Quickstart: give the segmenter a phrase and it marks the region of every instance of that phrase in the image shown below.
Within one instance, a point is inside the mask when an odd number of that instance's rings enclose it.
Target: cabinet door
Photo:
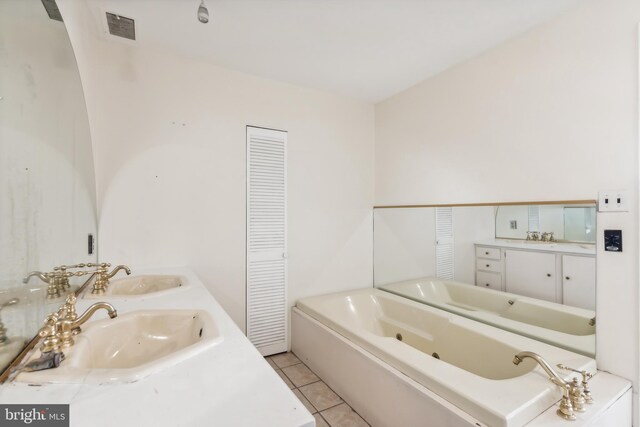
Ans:
[[[506,274],[505,281],[506,291],[515,294],[556,302],[556,254],[513,250],[507,250],[505,259],[506,267]]]
[[[595,258],[565,255],[562,258],[563,282],[563,304],[578,307],[595,310],[596,274]]]

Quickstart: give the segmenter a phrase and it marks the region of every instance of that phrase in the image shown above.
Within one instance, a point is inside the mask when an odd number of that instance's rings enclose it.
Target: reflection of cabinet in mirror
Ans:
[[[562,255],[562,276],[563,304],[595,310],[596,278],[596,265],[594,257],[567,255]]]
[[[476,285],[493,289],[587,309],[595,310],[595,248],[587,248],[555,244],[536,244],[535,249],[525,248],[526,244],[517,243],[510,247],[508,241],[502,246],[497,240],[492,246],[476,244]],[[570,253],[576,250],[580,253]]]
[[[503,280],[503,271],[502,252],[500,248],[480,247],[476,247],[476,285],[495,290],[504,291]]]
[[[558,296],[558,289],[556,285],[556,255],[552,253],[521,251],[519,250],[505,250],[506,259],[505,266],[505,288],[507,292],[514,293],[553,302],[560,302]]]

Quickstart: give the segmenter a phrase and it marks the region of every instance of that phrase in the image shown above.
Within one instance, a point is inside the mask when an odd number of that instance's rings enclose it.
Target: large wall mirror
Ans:
[[[4,370],[40,328],[46,313],[57,310],[66,294],[77,286],[81,278],[70,280],[70,286],[54,283],[44,274],[60,264],[96,261],[95,253],[89,254],[88,235],[96,233],[96,204],[93,159],[86,108],[79,74],[71,44],[55,0],[0,0],[0,300],[0,371]]]
[[[595,357],[595,321],[596,249],[594,243],[596,232],[595,202],[576,201],[557,203],[506,204],[473,206],[396,207],[374,209],[374,283],[376,287],[395,294],[591,357]]]

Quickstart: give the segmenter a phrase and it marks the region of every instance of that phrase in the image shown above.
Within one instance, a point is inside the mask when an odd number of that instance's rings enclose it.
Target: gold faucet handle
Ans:
[[[43,330],[44,329],[48,326],[55,326],[59,318],[58,313],[51,313],[45,318]]]
[[[53,271],[45,274],[53,278],[68,278],[73,276],[75,274],[72,272],[68,272],[64,270],[55,270]]]
[[[104,269],[111,267],[111,263],[88,263],[87,262],[86,267],[92,268],[91,267],[103,268]]]
[[[75,305],[77,301],[77,298],[72,294],[71,294],[67,296],[65,303],[62,308],[64,309],[65,313],[65,319],[72,320],[76,320],[77,316]]]
[[[51,283],[49,282],[53,279],[55,279],[59,276],[59,272],[58,272],[52,271],[54,272],[48,272],[42,273],[42,277],[43,276],[47,279],[47,283]]]
[[[72,273],[67,273],[65,274],[70,274],[72,276],[79,276],[77,277],[88,275],[95,273],[100,273],[102,274],[107,272],[107,268],[100,267],[94,270],[85,270],[79,271]]]
[[[41,329],[38,334],[38,336],[44,339],[40,348],[41,353],[48,353],[52,351],[59,352],[60,348],[60,340],[57,335],[57,331],[55,326],[51,325],[47,325]]]
[[[85,263],[79,263],[81,264],[69,265],[63,265],[56,267],[54,267],[53,271],[65,271],[68,269],[72,269],[83,268],[87,267],[87,264]]]
[[[42,338],[50,337],[51,336],[55,336],[56,331],[55,330],[55,326],[51,325],[47,325],[43,327],[42,327],[38,333],[38,336]]]
[[[584,383],[585,383],[592,378],[595,374],[587,371],[585,370],[578,370],[559,363],[557,367],[563,370],[565,370],[577,373],[582,375],[583,384]]]

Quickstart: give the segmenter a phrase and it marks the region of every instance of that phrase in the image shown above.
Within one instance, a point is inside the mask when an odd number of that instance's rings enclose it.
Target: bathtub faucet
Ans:
[[[575,392],[571,384],[568,383],[558,375],[548,363],[539,355],[535,353],[527,351],[523,351],[514,356],[513,363],[518,366],[525,358],[530,358],[536,361],[544,370],[549,376],[552,382],[562,388],[563,394],[560,404],[560,407],[557,411],[557,415],[566,420],[575,420],[574,406],[572,402],[572,397]]]

